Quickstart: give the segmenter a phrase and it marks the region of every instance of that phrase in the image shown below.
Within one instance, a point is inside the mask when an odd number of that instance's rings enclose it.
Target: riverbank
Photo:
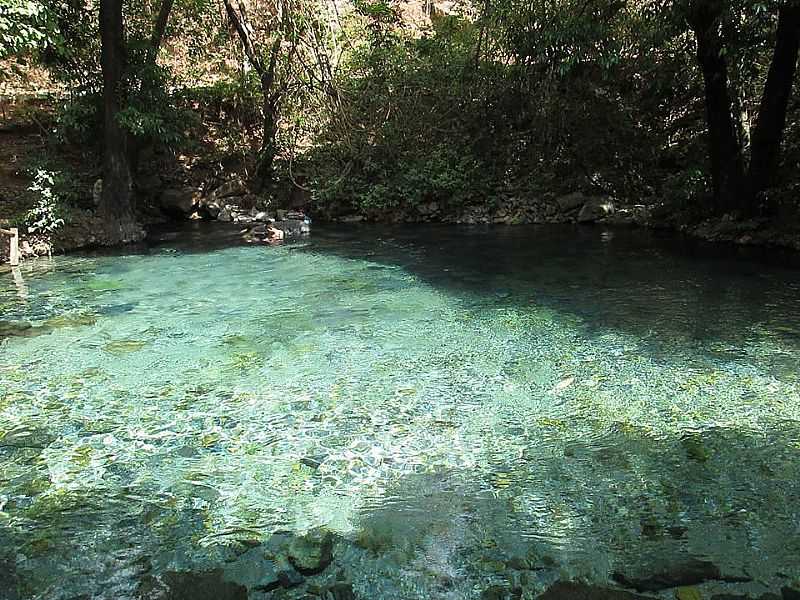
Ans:
[[[434,202],[412,210],[375,213],[338,213],[310,203],[303,205],[293,201],[281,202],[251,193],[241,178],[233,177],[204,194],[202,187],[171,188],[151,193],[141,207],[139,220],[148,228],[189,221],[213,221],[242,225],[242,238],[257,241],[260,225],[272,226],[275,222],[289,236],[309,233],[309,228],[303,217],[307,214],[319,223],[408,224],[482,225],[500,229],[522,225],[552,225],[575,224],[587,227],[636,228],[671,231],[703,241],[749,247],[775,248],[800,251],[800,229],[792,219],[777,221],[766,217],[742,219],[729,215],[700,219],[690,213],[656,202],[649,204],[623,204],[608,198],[588,196],[578,192],[532,202],[513,199],[449,210]],[[105,245],[102,238],[103,224],[91,208],[74,208],[62,228],[51,234],[22,232],[21,250],[24,258],[57,253],[66,253]],[[0,260],[4,259],[8,251],[4,246],[0,251]],[[13,221],[0,219],[6,225]]]
[[[565,193],[557,191],[487,198],[479,203],[461,204],[441,200],[405,206],[359,210],[348,201],[320,201],[312,190],[287,182],[272,191],[257,192],[247,184],[247,171],[241,159],[224,153],[211,123],[201,123],[204,143],[183,154],[146,153],[142,158],[135,189],[138,221],[147,229],[173,222],[196,220],[228,222],[242,225],[244,236],[251,236],[253,226],[285,220],[287,213],[304,213],[317,222],[346,223],[433,223],[503,227],[573,223],[589,226],[624,227],[671,230],[706,241],[758,247],[800,250],[800,214],[792,205],[770,217],[738,218],[734,215],[710,216],[697,211],[702,202],[684,199],[678,204],[654,197],[645,199],[620,199],[581,190]],[[47,129],[54,118],[50,100],[23,99],[6,107],[0,133],[0,227],[19,226],[23,258],[104,246],[104,224],[94,212],[102,184],[97,158],[90,150],[54,143]],[[0,244],[0,263],[7,261],[7,244]],[[562,182],[562,186],[581,188],[578,182]],[[288,230],[304,228],[300,222],[292,222]],[[40,225],[33,231],[28,230],[32,220]],[[42,203],[44,194],[50,203]]]

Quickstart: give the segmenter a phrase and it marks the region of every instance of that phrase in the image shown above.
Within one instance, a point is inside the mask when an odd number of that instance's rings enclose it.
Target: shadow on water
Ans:
[[[765,592],[791,586],[800,575],[800,538],[786,534],[796,529],[796,500],[800,495],[800,467],[794,449],[800,441],[800,427],[794,422],[761,433],[724,427],[680,438],[654,438],[641,428],[617,428],[590,440],[554,432],[537,456],[515,461],[489,456],[496,470],[453,469],[407,474],[363,506],[355,531],[344,535],[315,532],[302,536],[287,533],[264,537],[246,531],[219,544],[198,545],[197,536],[206,518],[205,509],[176,509],[128,489],[112,495],[82,493],[54,498],[29,517],[37,524],[32,532],[26,523],[0,527],[0,597],[4,599],[262,600],[318,597],[337,600],[533,599],[576,600],[587,598],[634,600],[683,586],[706,586],[704,598],[758,598]],[[558,581],[587,581],[585,587],[562,587]],[[765,486],[756,488],[751,473],[761,472]],[[642,596],[618,595],[623,588]]]
[[[657,357],[663,350],[663,342],[692,346],[715,340],[742,347],[753,335],[768,335],[793,348],[800,348],[800,329],[794,316],[800,311],[800,254],[779,250],[704,243],[669,232],[635,229],[564,225],[499,227],[326,225],[316,228],[311,238],[286,245],[298,252],[318,253],[400,267],[434,287],[462,298],[479,310],[506,306],[523,308],[536,305],[579,317],[588,336],[600,336],[611,329],[635,334]],[[174,226],[152,230],[148,244],[122,250],[107,250],[105,254],[178,252],[184,254],[212,252],[246,244],[240,235],[241,225],[192,222],[176,230]],[[270,248],[257,246],[252,250],[270,253]]]
[[[478,598],[474,591],[499,586],[503,591],[492,598],[533,598],[552,588],[548,598],[575,600],[583,598],[628,598],[599,591],[622,588],[645,594],[670,593],[683,586],[707,586],[702,595],[685,595],[678,598],[753,598],[791,586],[800,572],[800,542],[783,534],[795,527],[795,500],[800,490],[795,476],[800,475],[794,449],[800,439],[800,427],[795,424],[759,434],[733,429],[720,429],[677,439],[654,439],[641,430],[615,430],[596,440],[566,440],[551,442],[547,453],[528,462],[503,465],[502,483],[496,474],[454,471],[409,476],[397,482],[379,501],[367,506],[354,541],[375,556],[390,555],[390,567],[404,573],[409,598]],[[588,594],[585,588],[555,591],[563,580],[588,582],[596,591]],[[757,490],[749,476],[753,469],[768,473],[768,485]],[[392,578],[384,571],[370,583],[376,586]]]
[[[800,256],[793,252],[702,243],[670,232],[579,226],[458,227],[422,226],[324,228],[316,232],[307,249],[311,251],[399,266],[433,286],[475,302],[477,308],[543,306],[580,318],[588,335],[597,336],[611,330],[629,332],[644,341],[657,356],[663,349],[663,341],[691,346],[712,340],[744,345],[750,336],[766,333],[795,348],[800,348],[800,329],[794,317],[800,310]]]

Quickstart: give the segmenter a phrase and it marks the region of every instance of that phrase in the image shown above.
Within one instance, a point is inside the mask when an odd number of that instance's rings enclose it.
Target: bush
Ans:
[[[38,169],[34,175],[34,181],[29,190],[36,195],[34,206],[27,212],[24,219],[28,232],[32,234],[53,234],[64,225],[67,212],[63,197],[59,192],[65,185],[69,185],[69,178],[52,171]]]

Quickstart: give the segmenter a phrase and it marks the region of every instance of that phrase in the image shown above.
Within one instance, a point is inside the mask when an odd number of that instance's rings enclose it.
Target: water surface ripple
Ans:
[[[0,321],[27,321],[33,328],[0,338],[0,564],[25,598],[134,598],[145,558],[155,571],[210,568],[232,542],[324,526],[363,547],[383,548],[391,558],[363,560],[351,577],[374,598],[475,598],[482,586],[498,577],[495,566],[515,554],[562,577],[607,582],[615,571],[653,569],[672,556],[710,560],[725,573],[744,575],[766,589],[800,577],[800,382],[800,281],[797,268],[639,232],[565,228],[458,229],[442,227],[322,229],[304,243],[279,247],[244,246],[227,229],[198,227],[136,251],[54,258],[25,265],[16,284],[9,273],[0,273]]]

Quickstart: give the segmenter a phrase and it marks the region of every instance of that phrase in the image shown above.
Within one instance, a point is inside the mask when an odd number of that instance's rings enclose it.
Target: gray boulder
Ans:
[[[199,203],[198,210],[202,217],[208,219],[218,219],[219,215],[222,210],[220,203],[213,199],[205,198]]]
[[[292,219],[277,220],[273,225],[274,227],[283,231],[287,237],[289,236],[306,235],[310,233],[310,225],[306,220]]]
[[[190,598],[194,600],[247,600],[248,592],[246,587],[237,583],[224,580],[224,572],[220,569],[212,571],[204,572],[165,572],[162,579],[167,588],[166,594],[159,596],[169,600],[184,600]]]
[[[585,202],[578,215],[577,219],[579,223],[589,223],[597,221],[615,213],[615,207],[612,201],[607,198],[592,198]]]
[[[581,192],[574,192],[572,193],[558,197],[555,201],[558,207],[561,212],[568,212],[583,207],[587,200],[585,195]]]
[[[296,537],[289,542],[288,560],[293,567],[300,573],[307,576],[319,574],[329,566],[333,559],[333,537],[330,533],[323,531],[314,531],[302,537]]]
[[[168,188],[161,193],[159,204],[162,211],[167,214],[174,216],[188,216],[195,210],[197,201],[197,194],[195,190],[191,188]]]
[[[213,197],[220,199],[236,196],[243,196],[248,195],[249,191],[243,181],[238,177],[228,181],[217,188],[212,193]]]

